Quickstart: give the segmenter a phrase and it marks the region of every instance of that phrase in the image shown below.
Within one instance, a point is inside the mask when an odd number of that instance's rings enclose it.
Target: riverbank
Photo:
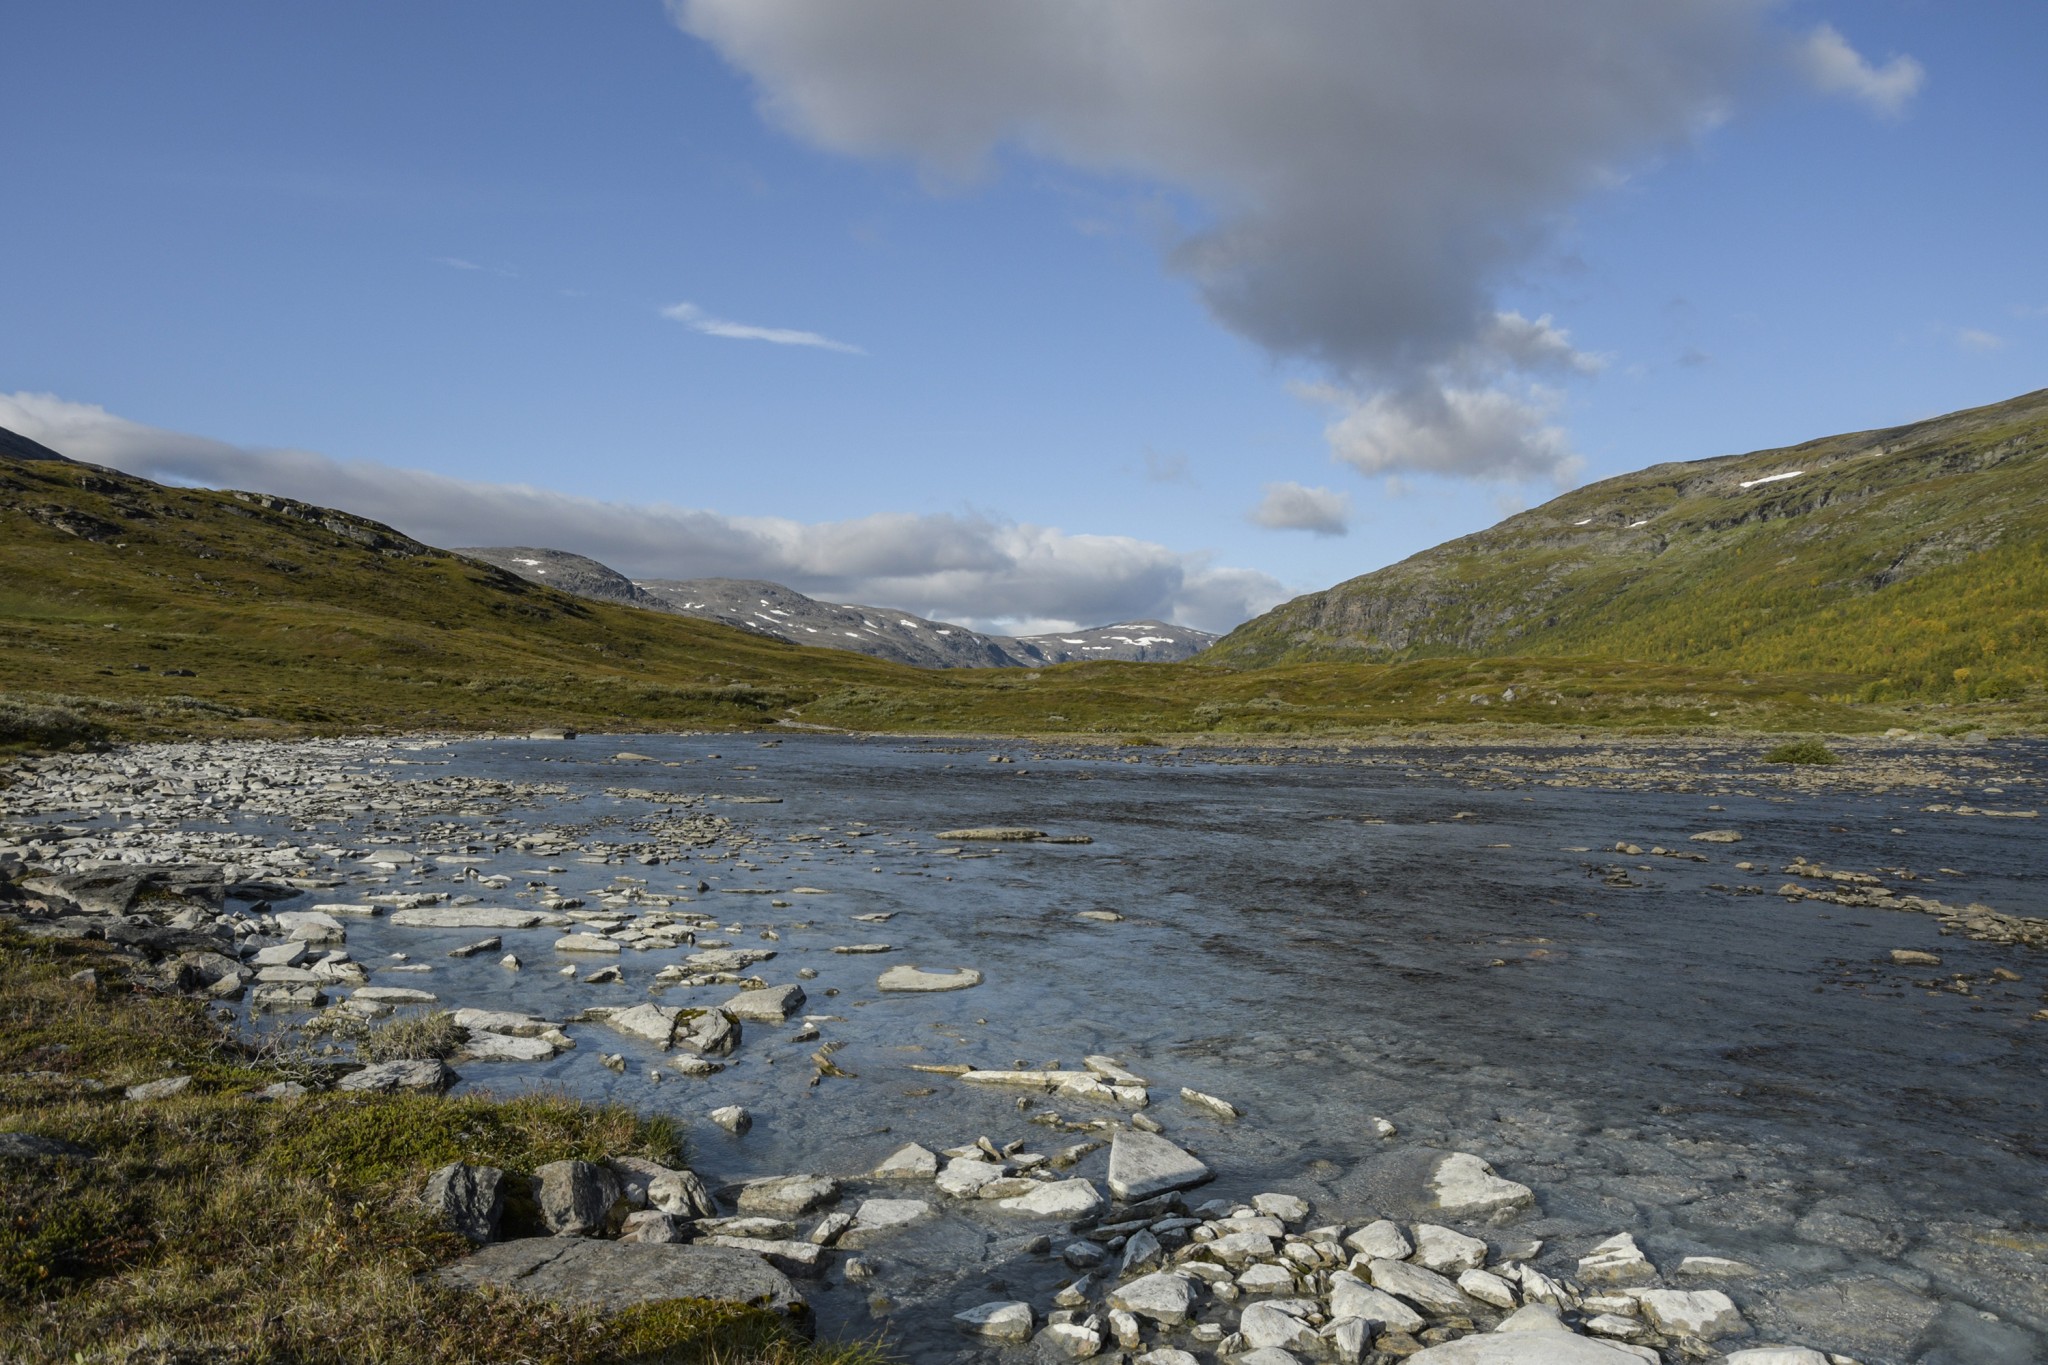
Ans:
[[[258,1047],[209,1016],[206,1001],[162,992],[178,975],[176,956],[102,938],[38,937],[0,930],[0,1331],[8,1361],[197,1363],[259,1360],[441,1362],[771,1362],[775,1365],[850,1365],[875,1359],[865,1348],[815,1347],[779,1315],[730,1305],[672,1300],[611,1313],[509,1293],[466,1293],[440,1286],[429,1272],[464,1258],[472,1246],[420,1201],[431,1172],[453,1162],[500,1168],[515,1188],[552,1162],[628,1157],[677,1162],[679,1137],[670,1123],[542,1092],[507,1097],[353,1093],[335,1085],[355,1068],[314,1051]],[[513,1220],[535,1218],[531,1201],[514,1201]],[[390,1056],[418,1054],[394,1037]]]

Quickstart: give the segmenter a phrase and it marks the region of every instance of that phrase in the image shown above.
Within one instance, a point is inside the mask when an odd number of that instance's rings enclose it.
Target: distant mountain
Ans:
[[[923,667],[1028,667],[1101,659],[1143,662],[1183,661],[1209,646],[1217,637],[1187,628],[1150,621],[1096,627],[1056,634],[1015,637],[984,634],[958,624],[934,621],[891,608],[823,603],[770,581],[710,578],[693,580],[638,580],[635,586],[679,611],[745,627],[799,643],[852,650]]]
[[[1007,638],[1005,642],[1026,653],[1033,662],[1060,663],[1107,659],[1143,662],[1179,662],[1207,650],[1219,637],[1193,629],[1149,619],[1064,632]]]
[[[1288,602],[1228,634],[1204,660],[1244,668],[1296,662],[1508,655],[1591,657],[1779,671],[1802,670],[1861,675],[1866,698],[1938,693],[1974,698],[2005,698],[2048,679],[2048,389],[2014,399],[1894,428],[1836,436],[1785,448],[1656,466],[1589,486],[1388,567]]]
[[[539,582],[580,597],[659,610],[671,610],[665,600],[641,590],[630,579],[596,560],[564,551],[529,547],[472,547],[459,549],[453,552],[482,561],[534,582]]]
[[[530,547],[485,547],[455,551],[534,581],[583,597],[694,616],[800,644],[846,650],[925,668],[1032,667],[1093,660],[1175,663],[1205,650],[1217,637],[1192,629],[1149,620],[1025,637],[996,636],[891,608],[825,603],[770,581],[738,579],[632,580],[596,560],[563,551]]]
[[[991,637],[957,625],[931,621],[892,609],[823,603],[775,583],[757,580],[710,578],[691,580],[639,580],[634,586],[674,611],[734,625],[793,642],[848,650],[925,668],[1014,667],[1020,662]]]

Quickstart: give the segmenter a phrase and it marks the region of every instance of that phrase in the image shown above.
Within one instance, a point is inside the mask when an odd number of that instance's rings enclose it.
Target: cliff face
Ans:
[[[2043,637],[2041,560],[2048,524],[2048,389],[2009,401],[1896,428],[1832,437],[1792,447],[1651,468],[1595,484],[1394,565],[1285,604],[1224,637],[1206,658],[1238,667],[1333,658],[1386,659],[1472,654],[1577,655],[1913,675],[1924,682],[1943,670],[1991,668],[2038,678],[2048,647]],[[1930,634],[2002,637],[2004,643],[1954,650]]]

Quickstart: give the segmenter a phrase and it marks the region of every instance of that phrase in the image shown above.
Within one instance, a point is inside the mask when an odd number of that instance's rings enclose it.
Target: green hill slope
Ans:
[[[63,458],[0,430],[0,746],[200,734],[279,735],[375,727],[504,731],[553,726],[619,731],[767,726],[787,722],[895,732],[1048,734],[1328,734],[1421,723],[1510,722],[1634,728],[1881,729],[1893,720],[1838,704],[1849,678],[1561,658],[1299,663],[1245,671],[1188,663],[1079,663],[1034,669],[926,670],[841,651],[808,648],[695,618],[573,597],[349,514],[260,494],[169,487]]]
[[[284,723],[338,726],[394,722],[417,726],[668,725],[757,722],[833,688],[886,683],[889,671],[854,655],[793,647],[709,623],[585,601],[418,542],[366,519],[273,496],[170,487],[58,458],[16,437],[0,444],[0,691],[121,699],[114,713],[147,733],[153,720],[170,732],[245,712]]]
[[[1585,487],[1475,534],[1280,607],[1232,632],[1204,658],[1242,668],[1301,660],[1386,660],[1479,655],[1592,656],[1735,668],[1854,675],[1862,697],[1994,698],[2015,694],[2048,678],[2048,389],[2015,399],[1893,429],[1832,437],[1789,448],[1655,467]]]

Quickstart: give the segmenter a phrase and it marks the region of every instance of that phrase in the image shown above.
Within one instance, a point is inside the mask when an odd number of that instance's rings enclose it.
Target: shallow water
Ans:
[[[757,1023],[717,1077],[647,1079],[663,1056],[597,1025],[572,1026],[579,1048],[543,1065],[464,1064],[464,1086],[550,1085],[696,1121],[717,1104],[745,1104],[755,1124],[743,1138],[691,1122],[691,1163],[713,1183],[801,1171],[853,1176],[905,1140],[943,1149],[983,1135],[1048,1152],[1076,1140],[1027,1121],[1049,1105],[1078,1120],[1118,1111],[961,1085],[908,1063],[1039,1064],[1105,1051],[1152,1080],[1153,1116],[1219,1173],[1203,1197],[1283,1190],[1311,1198],[1315,1224],[1403,1214],[1399,1152],[1419,1148],[1472,1151],[1536,1190],[1541,1212],[1480,1235],[1546,1240],[1540,1267],[1564,1275],[1593,1241],[1629,1229],[1660,1267],[1693,1253],[1739,1257],[1763,1268],[1758,1279],[1724,1284],[1762,1334],[1882,1361],[2034,1361],[2048,1339],[2047,1263],[2048,1023],[2033,1021],[2048,975],[2042,954],[1945,937],[1932,917],[1715,891],[1713,884],[1779,887],[1794,856],[1845,869],[1910,868],[1934,881],[1901,889],[2041,915],[2048,851],[2037,822],[1925,813],[1926,793],[1791,798],[1705,772],[1693,792],[1548,788],[1497,776],[1491,790],[1441,774],[1438,754],[1377,754],[1375,762],[1247,765],[1183,756],[1135,764],[889,741],[794,737],[772,746],[733,736],[466,742],[411,755],[434,772],[565,784],[570,797],[467,821],[476,837],[407,847],[475,851],[477,871],[514,876],[499,903],[533,876],[590,902],[622,872],[725,920],[733,946],[777,949],[755,972],[776,985],[815,967],[808,1007],[850,1078],[812,1084],[811,1043]],[[1073,1273],[1021,1245],[1044,1226],[960,1207],[864,1254],[883,1273],[855,1286],[836,1268],[810,1290],[829,1331],[887,1331],[910,1359],[974,1355],[945,1319],[998,1296],[1045,1301]],[[526,970],[444,954],[491,931],[403,929],[382,919],[350,923],[348,948],[375,971],[396,951],[434,970],[375,979],[433,990],[443,1002],[566,1017],[589,1005],[638,1003],[656,971],[691,949],[623,954],[621,985],[580,984],[604,959],[553,954],[557,929],[502,932]],[[781,797],[781,804],[708,803],[755,834],[750,870],[706,856],[641,867],[492,850],[530,823],[575,824],[586,838],[620,841],[653,806],[604,795],[606,787]],[[1092,837],[1093,844],[966,846],[986,858],[941,855],[938,830],[1009,823]],[[982,970],[984,986],[941,995],[880,995],[875,976],[898,962]],[[1182,1085],[1230,1098],[1246,1115],[1225,1123],[1176,1099]],[[1999,745],[2002,768],[2038,783],[2048,749]],[[1603,852],[1620,840],[1705,854],[1703,863]],[[662,990],[666,1004],[717,1004],[732,987]],[[318,893],[291,906],[409,887],[397,880]],[[1940,952],[1942,968],[1892,966],[1896,947]],[[834,944],[892,943],[888,956],[837,956]],[[418,889],[474,892],[437,866]],[[1744,832],[1731,847],[1687,842],[1712,827]],[[1913,984],[1968,975],[1970,996]],[[734,895],[802,884],[827,895]],[[1392,1142],[1373,1134],[1373,1115],[1398,1125]],[[1075,918],[1097,908],[1127,917],[1109,924]],[[621,749],[658,761],[617,765]],[[1101,1178],[1101,1152],[1077,1170]]]

